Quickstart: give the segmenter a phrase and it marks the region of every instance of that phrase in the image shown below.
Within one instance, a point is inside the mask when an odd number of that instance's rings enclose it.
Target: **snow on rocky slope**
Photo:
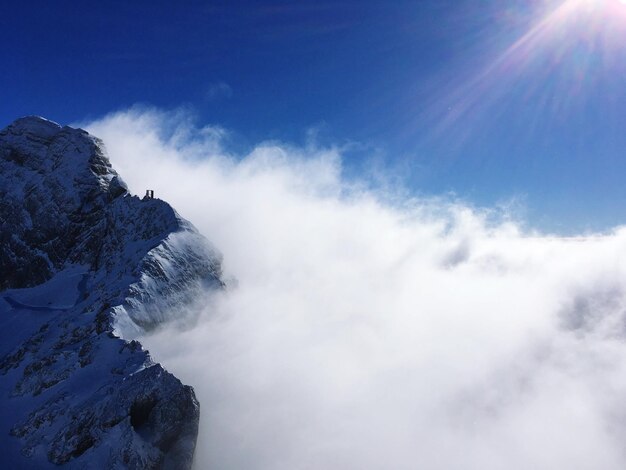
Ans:
[[[0,132],[0,437],[0,455],[9,468],[44,468],[61,464],[71,468],[190,468],[198,429],[199,407],[192,388],[184,385],[152,359],[133,337],[164,322],[183,320],[197,291],[222,288],[220,254],[163,200],[132,197],[106,157],[101,141],[82,130],[64,127],[36,116],[19,119]]]

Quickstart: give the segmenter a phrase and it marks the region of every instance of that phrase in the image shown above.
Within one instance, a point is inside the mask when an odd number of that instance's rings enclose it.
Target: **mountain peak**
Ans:
[[[19,119],[0,132],[0,218],[3,222],[0,231],[0,272],[11,273],[0,280],[0,288],[13,287],[26,287],[38,284],[48,279],[68,262],[94,263],[94,254],[79,242],[94,236],[93,227],[98,226],[111,202],[116,198],[127,193],[127,187],[110,164],[101,141],[82,130],[65,127],[39,117],[27,117]]]
[[[64,126],[37,116],[29,116],[18,119],[0,132],[0,164],[5,172],[8,164],[35,172],[46,177],[64,181],[66,186],[68,182],[73,182],[76,190],[87,185],[97,186],[106,190],[114,177],[116,186],[125,186],[110,164],[102,141],[83,130]],[[116,187],[116,191],[120,193],[120,188]]]
[[[77,264],[106,275],[131,275],[139,280],[138,266],[150,267],[151,278],[158,277],[166,284],[181,273],[163,271],[162,267],[154,267],[150,252],[166,245],[173,238],[185,238],[186,250],[176,252],[177,261],[182,262],[190,252],[196,252],[199,262],[188,268],[194,271],[185,273],[190,279],[205,278],[220,283],[220,254],[186,221],[165,201],[154,199],[143,200],[129,194],[125,184],[110,163],[102,141],[83,130],[60,125],[42,118],[32,116],[19,119],[0,132],[0,272],[7,273],[0,280],[0,289],[32,287],[49,280],[56,273]],[[138,314],[131,322],[146,327],[155,321]],[[180,279],[176,284],[187,285],[187,281]],[[152,292],[151,297],[158,297],[158,292]]]
[[[98,468],[190,468],[198,426],[199,408],[193,391],[157,365],[133,338],[167,321],[184,321],[198,292],[224,287],[221,278],[221,254],[165,201],[132,196],[109,161],[101,141],[84,130],[63,126],[36,116],[20,118],[0,132],[0,327],[0,343],[4,356],[0,356],[0,415],[13,417],[0,425],[12,427],[0,431],[15,437],[0,447],[13,468],[24,467],[20,455],[32,458],[27,466],[42,467],[45,459],[54,464],[69,463],[72,468],[84,468],[87,462]]]
[[[22,134],[26,133],[50,138],[61,130],[62,126],[57,123],[39,116],[32,115],[30,116],[25,116],[17,119],[7,127],[8,131],[14,134]]]

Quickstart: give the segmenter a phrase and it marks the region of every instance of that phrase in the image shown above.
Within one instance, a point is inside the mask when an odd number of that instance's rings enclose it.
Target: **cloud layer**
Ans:
[[[149,187],[191,221],[223,252],[226,272],[237,278],[237,287],[203,300],[205,307],[197,326],[185,331],[169,329],[143,339],[153,355],[184,382],[193,385],[203,407],[196,468],[289,470],[298,469],[509,469],[625,469],[626,409],[626,230],[617,229],[611,234],[566,239],[526,233],[501,216],[494,222],[492,212],[445,200],[405,199],[342,177],[339,148],[295,147],[278,143],[261,143],[247,155],[228,155],[221,145],[226,131],[217,127],[196,128],[186,114],[136,109],[113,114],[85,126],[105,141],[114,166],[137,194]]]

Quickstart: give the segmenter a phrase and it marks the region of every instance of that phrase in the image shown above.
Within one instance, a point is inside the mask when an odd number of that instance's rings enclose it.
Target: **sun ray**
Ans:
[[[552,115],[568,113],[570,107],[593,94],[593,86],[623,66],[624,59],[623,45],[626,41],[626,0],[564,0],[540,12],[530,28],[475,74],[466,79],[446,99],[439,111],[440,119],[433,136],[446,136],[455,124],[464,123],[459,132],[463,135],[472,135],[474,127],[481,125],[481,116],[486,115],[493,118],[493,110],[499,102],[509,99],[511,92],[522,93],[529,99],[534,96],[537,109],[536,113],[547,120]]]

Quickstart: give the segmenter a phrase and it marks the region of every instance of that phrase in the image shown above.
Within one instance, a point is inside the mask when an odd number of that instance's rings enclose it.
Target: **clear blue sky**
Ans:
[[[346,163],[348,172],[367,171],[374,154],[378,165],[401,173],[415,193],[438,194],[451,191],[478,205],[492,205],[516,196],[523,199],[532,225],[565,233],[588,229],[603,229],[626,222],[626,46],[626,6],[619,0],[542,0],[510,1],[471,0],[379,1],[230,1],[216,2],[110,1],[55,1],[4,2],[0,27],[0,127],[19,116],[34,113],[62,123],[81,121],[140,103],[170,109],[185,105],[195,112],[201,124],[218,124],[234,131],[241,148],[269,138],[299,143],[306,140],[307,130],[315,128],[322,143],[355,141],[363,144],[348,154]]]

